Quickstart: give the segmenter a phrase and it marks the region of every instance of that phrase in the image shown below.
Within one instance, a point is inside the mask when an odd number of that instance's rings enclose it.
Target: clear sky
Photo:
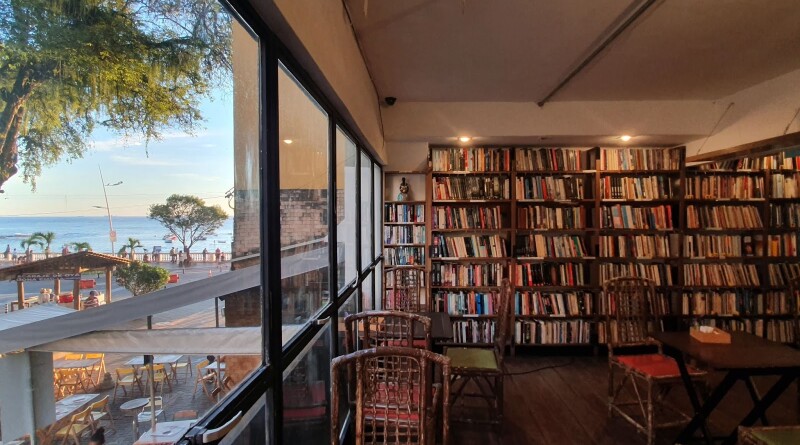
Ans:
[[[205,100],[201,108],[205,120],[193,136],[178,130],[165,130],[161,141],[151,141],[146,147],[143,140],[122,139],[119,135],[100,129],[93,135],[89,150],[81,158],[68,162],[62,159],[58,164],[44,168],[41,177],[37,179],[37,190],[32,192],[30,184],[23,183],[21,174],[14,175],[3,187],[5,193],[0,195],[0,216],[100,216],[106,214],[106,210],[92,207],[105,205],[98,166],[102,168],[106,185],[122,181],[121,185],[106,188],[112,215],[127,216],[145,216],[151,204],[163,202],[172,193],[197,195],[210,204],[219,204],[230,213],[224,194],[233,186],[234,161],[233,156],[233,95],[228,93],[217,93],[214,101]]]

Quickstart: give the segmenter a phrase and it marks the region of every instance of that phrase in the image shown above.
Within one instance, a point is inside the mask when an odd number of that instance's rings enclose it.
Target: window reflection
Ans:
[[[337,127],[336,137],[337,183],[336,207],[337,217],[337,235],[338,281],[338,290],[342,288],[353,281],[357,275],[356,252],[357,203],[356,199],[357,175],[357,161],[358,151],[355,143]]]
[[[372,177],[372,163],[369,157],[363,151],[360,156],[361,184],[361,197],[360,201],[361,205],[361,266],[363,271],[372,263],[373,255],[372,245],[373,243],[372,234],[373,230],[372,215],[372,194],[373,190]]]
[[[329,443],[330,427],[329,423],[330,415],[328,408],[330,388],[330,322],[320,332],[310,343],[307,350],[303,353],[289,369],[288,375],[284,372],[283,393],[284,443],[291,444],[320,444]]]

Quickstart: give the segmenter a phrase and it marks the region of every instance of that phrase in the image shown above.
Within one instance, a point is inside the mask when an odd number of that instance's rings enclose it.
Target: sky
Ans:
[[[150,205],[164,202],[168,196],[174,193],[195,195],[205,199],[208,204],[218,204],[230,214],[230,208],[223,194],[233,186],[233,95],[220,91],[214,94],[215,100],[204,100],[200,107],[206,122],[201,123],[193,136],[178,130],[165,130],[161,141],[152,141],[146,146],[144,140],[122,138],[117,134],[101,129],[93,134],[89,149],[82,158],[71,161],[60,160],[56,165],[43,168],[43,173],[37,180],[37,190],[32,192],[30,184],[23,183],[21,174],[14,175],[3,187],[5,194],[0,194],[0,216],[101,216],[106,214],[104,197],[98,166],[101,168],[106,184],[123,183],[107,189],[109,204],[113,216],[146,216]]]

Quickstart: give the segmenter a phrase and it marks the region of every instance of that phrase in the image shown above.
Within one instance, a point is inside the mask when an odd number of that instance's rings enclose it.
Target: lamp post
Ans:
[[[99,165],[98,165],[101,181],[103,188],[104,196],[106,205],[105,207],[99,206],[92,206],[98,208],[105,208],[107,211],[109,226],[109,235],[111,246],[111,253],[113,256],[116,252],[114,248],[114,244],[116,240],[116,233],[113,228],[113,224],[106,190],[106,187],[111,187],[121,185],[122,181],[112,184],[106,184],[103,178],[102,171]]]

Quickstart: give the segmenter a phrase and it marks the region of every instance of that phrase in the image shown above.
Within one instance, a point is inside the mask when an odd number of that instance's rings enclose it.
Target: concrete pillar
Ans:
[[[0,428],[2,435],[1,440],[5,442],[27,435],[35,438],[35,430],[53,423],[55,419],[55,401],[53,391],[53,362],[51,353],[39,353],[24,352],[5,355],[0,360],[0,375],[3,379],[3,383],[0,387]]]

